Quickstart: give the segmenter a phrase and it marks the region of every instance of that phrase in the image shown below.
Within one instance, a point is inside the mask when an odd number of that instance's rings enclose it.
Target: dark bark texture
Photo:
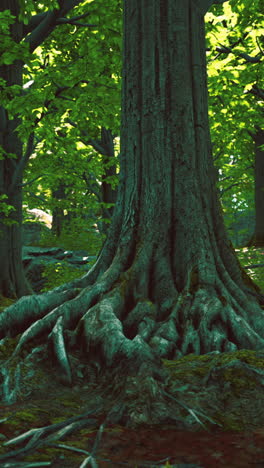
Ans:
[[[66,216],[64,213],[64,209],[59,206],[60,205],[60,201],[65,201],[67,197],[66,190],[66,186],[64,182],[59,182],[59,186],[55,189],[53,189],[52,193],[52,197],[55,202],[55,206],[52,212],[52,231],[56,237],[60,237],[63,228],[65,224]]]
[[[82,278],[43,295],[23,298],[0,315],[0,337],[22,333],[12,360],[34,339],[42,340],[49,336],[48,343],[57,364],[58,374],[65,383],[72,384],[72,375],[67,355],[68,351],[75,348],[81,349],[86,363],[112,372],[120,381],[124,378],[122,390],[130,400],[138,398],[140,402],[129,415],[132,421],[157,422],[171,417],[170,411],[165,403],[162,388],[166,382],[166,375],[161,366],[161,358],[174,359],[189,353],[203,354],[213,351],[232,351],[240,348],[259,349],[264,347],[263,312],[258,302],[256,288],[241,268],[227,237],[215,186],[207,111],[207,98],[204,20],[196,2],[181,0],[135,0],[124,2],[124,56],[122,102],[121,167],[117,201],[107,239],[93,268]]]
[[[254,133],[250,132],[250,134],[255,143],[255,169],[254,173],[255,177],[255,206],[256,222],[255,231],[248,245],[254,245],[257,247],[264,247],[264,182],[264,151],[261,147],[264,143],[264,131],[260,127],[256,127],[256,132]]]
[[[16,131],[20,121],[18,115],[13,119],[9,119],[8,112],[1,106],[0,144],[4,153],[4,159],[0,160],[0,194],[8,197],[3,201],[13,207],[13,211],[7,219],[4,213],[0,213],[0,254],[1,258],[0,281],[0,294],[9,297],[20,297],[31,292],[25,278],[21,259],[22,253],[21,225],[22,223],[22,189],[23,159],[22,144],[18,136]],[[22,79],[23,63],[20,61],[16,61],[10,65],[4,65],[0,66],[0,75],[6,82],[7,86],[18,85],[22,85]],[[0,7],[0,12],[9,9],[14,16],[18,16],[19,10],[18,0],[2,0]],[[12,37],[16,42],[20,42],[22,38],[22,24],[15,22],[11,27],[11,31]]]

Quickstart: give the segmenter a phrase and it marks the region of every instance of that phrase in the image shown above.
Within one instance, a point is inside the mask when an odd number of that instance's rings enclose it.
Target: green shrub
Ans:
[[[63,228],[60,236],[56,237],[52,232],[43,232],[39,245],[39,246],[44,247],[52,247],[56,246],[61,247],[67,250],[85,250],[91,255],[97,255],[103,244],[105,236],[99,232],[93,227],[92,223],[88,224],[87,221],[83,220],[79,218],[76,218],[69,223]]]
[[[235,249],[240,262],[242,266],[255,265],[260,264],[264,264],[264,255],[263,248],[249,247],[251,248],[245,247],[246,248]],[[248,268],[246,271],[254,282],[259,286],[262,291],[264,291],[264,267],[260,267],[256,268],[253,267],[252,269]]]

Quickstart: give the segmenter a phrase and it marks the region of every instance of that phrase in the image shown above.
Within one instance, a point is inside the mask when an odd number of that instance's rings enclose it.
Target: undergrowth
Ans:
[[[38,245],[41,247],[61,247],[67,250],[86,250],[91,255],[96,255],[100,249],[103,243],[105,237],[97,229],[95,225],[79,218],[75,219],[66,225],[62,230],[61,235],[57,237],[53,234],[51,230],[43,232],[41,236],[41,239]]]
[[[264,249],[263,248],[247,247],[243,247],[245,248],[235,249],[237,255],[240,262],[243,267],[252,266],[252,268],[247,268],[246,271],[254,282],[258,285],[261,290],[264,291]],[[255,267],[259,264],[263,266],[259,267]]]
[[[84,275],[85,271],[80,268],[70,266],[66,261],[62,261],[52,264],[46,265],[42,273],[42,278],[46,279],[45,280],[45,286],[41,290],[41,292],[45,292],[56,287],[69,282],[75,279],[79,278]],[[90,268],[96,260],[91,260],[89,263]]]
[[[43,292],[73,280],[76,278],[80,277],[85,273],[82,270],[68,265],[66,261],[62,261],[55,264],[46,265],[42,275],[45,280],[45,287],[41,290]],[[264,249],[248,248],[244,248],[235,250],[242,266],[253,265],[262,263],[264,264]],[[260,267],[246,270],[255,283],[264,291],[264,267]],[[90,255],[95,255],[96,253],[94,249],[92,253],[88,250]],[[92,266],[95,260],[89,263],[90,268]],[[81,247],[85,249],[85,244]]]

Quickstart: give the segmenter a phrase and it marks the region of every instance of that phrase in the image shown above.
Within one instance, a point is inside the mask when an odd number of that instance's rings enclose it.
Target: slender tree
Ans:
[[[21,188],[22,180],[22,171],[18,169],[22,164],[22,143],[19,138],[16,131],[20,121],[18,116],[12,119],[8,117],[7,111],[1,106],[1,111],[0,142],[4,156],[0,162],[0,187],[1,195],[6,197],[7,203],[11,206],[13,210],[9,217],[9,222],[5,219],[5,215],[1,212],[0,227],[0,253],[1,259],[0,282],[0,293],[7,296],[22,296],[30,291],[25,280],[21,258],[21,233],[22,211],[22,192]],[[22,87],[22,79],[23,61],[17,60],[10,65],[0,65],[0,77],[5,80],[8,86],[17,85]],[[4,0],[0,6],[0,11],[4,11],[10,9],[11,14],[18,17],[19,11],[19,6],[17,1],[13,0],[12,1]],[[23,36],[23,29],[22,24],[17,21],[11,26],[11,34],[13,39],[16,43],[20,42]],[[16,159],[12,159],[12,155],[16,157]]]
[[[250,132],[250,134],[255,143],[255,208],[256,220],[255,231],[248,245],[254,245],[258,247],[264,247],[264,215],[263,217],[264,209],[264,152],[263,148],[264,142],[264,130],[259,127],[256,127],[256,133]]]
[[[221,199],[225,215],[225,221],[230,230],[232,241],[238,246],[249,241],[249,233],[245,233],[245,228],[252,224],[254,205],[254,144],[249,135],[255,131],[256,126],[262,127],[263,115],[262,111],[263,103],[263,91],[259,85],[263,80],[263,51],[261,45],[261,1],[257,0],[253,2],[247,0],[242,3],[236,2],[227,2],[223,4],[223,14],[219,14],[219,7],[214,7],[206,14],[208,76],[209,92],[209,108],[210,126],[213,145],[214,160],[219,170],[219,186]],[[239,232],[239,224],[243,230]]]
[[[204,15],[211,2],[203,0],[125,0],[124,7],[123,84],[122,92],[121,167],[117,201],[107,239],[93,268],[82,278],[42,295],[25,297],[0,315],[0,336],[22,332],[15,355],[31,340],[49,335],[49,344],[52,348],[60,377],[64,382],[72,383],[72,374],[67,355],[69,349],[78,347],[83,351],[87,366],[92,362],[100,369],[108,370],[121,376],[133,376],[132,385],[139,383],[138,392],[142,395],[140,386],[144,380],[144,397],[155,406],[150,417],[167,413],[165,408],[159,406],[158,378],[164,383],[165,376],[161,368],[161,358],[173,359],[189,353],[203,354],[213,351],[231,351],[239,348],[258,349],[264,346],[263,312],[257,298],[262,296],[241,268],[227,238],[216,190],[208,121],[205,50]]]
[[[27,146],[24,152],[17,130],[20,123],[20,115],[11,116],[4,107],[0,105],[0,141],[1,149],[0,172],[0,194],[7,206],[12,207],[7,220],[6,213],[2,210],[0,214],[0,256],[1,260],[0,279],[0,294],[9,297],[20,297],[30,292],[30,288],[26,281],[22,264],[22,245],[21,241],[22,225],[22,183],[23,173],[28,160],[34,149],[34,131],[30,134]],[[28,26],[19,21],[20,7],[20,0],[2,0],[0,6],[0,13],[8,9],[15,19],[10,28],[13,41],[18,44],[24,38],[28,44],[30,53],[34,51],[64,18],[64,24],[68,20],[63,17],[75,6],[79,4],[82,0],[59,0],[59,8],[32,16]],[[0,69],[0,78],[4,80],[7,88],[16,85],[21,88],[24,63],[22,59],[5,63],[1,62]]]

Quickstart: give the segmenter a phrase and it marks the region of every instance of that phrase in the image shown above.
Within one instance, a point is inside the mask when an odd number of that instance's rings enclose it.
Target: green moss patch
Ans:
[[[167,389],[169,393],[176,395],[176,398],[181,399],[191,408],[203,408],[205,413],[215,421],[221,424],[223,430],[232,430],[239,431],[246,430],[254,424],[259,425],[264,423],[264,396],[263,392],[264,370],[264,353],[248,350],[239,350],[239,351],[217,354],[196,355],[191,354],[174,361],[163,360],[163,364],[169,372],[169,376]]]

